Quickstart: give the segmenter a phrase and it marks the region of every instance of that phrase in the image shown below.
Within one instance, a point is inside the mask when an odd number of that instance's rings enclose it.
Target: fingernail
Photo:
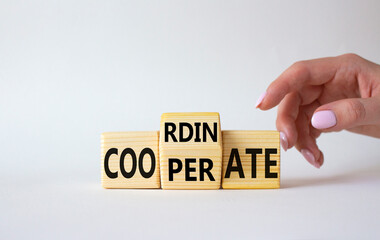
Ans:
[[[330,110],[322,110],[324,111],[319,111],[313,114],[311,121],[313,127],[317,129],[324,129],[332,127],[336,125],[337,123],[336,117],[334,112]]]
[[[286,133],[280,132],[280,142],[282,147],[286,152],[288,149],[288,141],[286,135],[284,134]]]
[[[315,161],[315,157],[314,156],[310,151],[306,149],[302,149],[301,152],[301,153],[306,160],[312,165],[317,168],[320,168],[320,165]]]
[[[260,104],[261,104],[267,93],[268,92],[264,92],[264,93],[260,95],[261,96],[257,99],[256,103],[255,108],[258,108]]]

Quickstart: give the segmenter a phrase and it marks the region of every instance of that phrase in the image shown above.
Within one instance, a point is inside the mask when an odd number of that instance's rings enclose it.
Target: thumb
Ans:
[[[368,124],[379,123],[380,119],[380,97],[372,97],[370,98],[358,98],[346,99],[340,100],[326,104],[317,108],[312,117],[311,122],[312,126],[317,129],[323,130],[325,132],[338,131],[355,127]]]

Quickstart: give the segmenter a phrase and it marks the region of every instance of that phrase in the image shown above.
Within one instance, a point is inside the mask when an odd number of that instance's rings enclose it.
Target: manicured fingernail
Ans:
[[[313,127],[314,127],[317,129],[324,129],[332,127],[336,125],[337,123],[336,117],[334,112],[330,110],[322,110],[324,111],[319,111],[313,114],[311,121]]]
[[[256,103],[255,108],[258,108],[260,104],[261,104],[267,93],[268,92],[265,92],[262,94],[261,95],[257,100]]]
[[[320,166],[316,161],[314,156],[310,151],[306,149],[302,149],[301,152],[301,153],[306,160],[312,165],[317,168],[320,168]]]
[[[286,152],[288,149],[288,141],[286,135],[284,134],[286,133],[280,132],[280,142],[282,147]]]

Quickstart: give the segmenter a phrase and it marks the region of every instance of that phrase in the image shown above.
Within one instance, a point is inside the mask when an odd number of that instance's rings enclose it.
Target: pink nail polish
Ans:
[[[284,134],[286,133],[280,132],[280,142],[282,147],[286,152],[288,149],[288,141],[286,135]]]
[[[255,108],[258,108],[260,104],[261,104],[267,93],[268,92],[264,92],[264,93],[260,95],[261,96],[257,99],[256,103]]]
[[[311,121],[313,127],[314,127],[317,129],[326,129],[335,126],[337,123],[336,117],[334,112],[330,110],[322,110],[324,111],[319,111],[313,114]]]
[[[302,148],[301,153],[306,160],[312,165],[317,168],[321,168],[320,167],[318,163],[316,163],[314,155],[308,150],[307,149],[303,149]]]

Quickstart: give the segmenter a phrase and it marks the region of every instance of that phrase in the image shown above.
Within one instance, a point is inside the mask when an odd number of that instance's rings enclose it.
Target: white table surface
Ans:
[[[378,140],[373,140],[372,145],[356,150],[357,154],[344,154],[334,157],[331,149],[326,164],[319,170],[314,169],[303,160],[295,150],[282,155],[282,170],[281,189],[268,190],[107,190],[100,187],[99,159],[89,159],[85,156],[77,157],[77,161],[85,161],[94,164],[86,169],[80,164],[73,164],[65,169],[49,171],[42,169],[31,175],[18,174],[17,168],[11,168],[14,172],[1,175],[1,208],[0,239],[43,238],[49,239],[86,238],[102,239],[107,238],[161,238],[208,239],[212,238],[225,239],[247,238],[268,239],[278,238],[283,239],[376,239],[380,233],[378,222],[380,211],[379,201],[380,171],[378,147]],[[372,152],[372,159],[358,153],[366,150]],[[43,159],[46,161],[65,160],[61,157]],[[347,143],[347,147],[355,148],[356,143]],[[343,151],[345,147],[336,147]],[[341,139],[336,135],[335,140]]]

